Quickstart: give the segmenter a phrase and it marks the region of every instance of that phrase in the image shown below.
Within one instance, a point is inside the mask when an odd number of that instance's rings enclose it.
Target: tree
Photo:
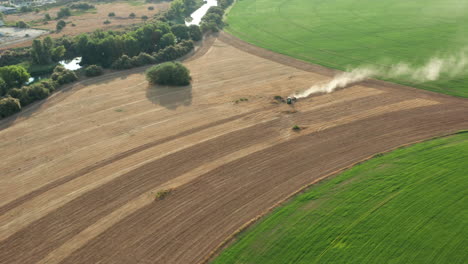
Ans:
[[[33,43],[31,50],[31,56],[35,64],[44,65],[52,63],[53,61],[57,61],[61,59],[65,53],[65,49],[62,45],[62,48],[58,47],[54,49],[54,40],[49,36],[42,41],[35,39]]]
[[[69,8],[61,8],[59,12],[57,14],[57,19],[63,18],[66,17],[71,16],[71,12]]]
[[[176,43],[176,39],[175,35],[171,33],[168,33],[163,35],[160,41],[160,47],[162,48],[166,48],[166,47],[174,45]]]
[[[43,41],[43,51],[45,55],[45,56],[49,62],[50,64],[51,58],[52,49],[54,48],[54,40],[49,36],[47,36]]]
[[[184,25],[180,24],[177,24],[171,27],[171,29],[172,33],[175,35],[178,40],[186,40],[190,38],[189,31],[188,27]]]
[[[16,24],[16,27],[21,28],[29,28],[29,26],[26,22],[22,21],[18,21]]]
[[[108,17],[115,17],[116,16],[115,12],[110,12],[108,15]]]
[[[43,62],[43,46],[41,41],[37,39],[36,38],[33,42],[31,50],[31,56],[34,64],[42,64]]]
[[[50,13],[49,15],[48,13],[44,15],[45,20],[51,20],[52,19],[50,15]]]
[[[20,66],[13,65],[11,66],[0,67],[0,76],[4,81],[9,89],[16,87],[19,87],[28,81],[30,77],[29,73],[28,73],[24,67]]]
[[[133,19],[134,17],[135,19],[136,15],[135,13],[131,13],[130,12],[129,17]]]
[[[53,49],[52,48],[51,57],[52,61],[57,62],[59,62],[64,57],[66,50],[64,46],[62,45],[57,47]]]
[[[179,86],[186,85],[190,84],[191,79],[189,70],[184,66],[180,63],[176,62],[167,62],[151,67],[146,73],[146,77],[149,82],[153,84],[170,85],[175,85]]]
[[[190,25],[189,28],[189,32],[190,36],[193,41],[198,41],[202,39],[202,33],[199,26],[195,25]]]
[[[21,106],[19,100],[15,98],[9,97],[4,98],[0,99],[0,118],[4,118],[14,114],[20,111],[21,111]]]
[[[0,96],[4,96],[8,91],[8,88],[6,83],[1,77],[0,80]]]
[[[56,30],[58,31],[60,31],[66,26],[66,22],[64,20],[60,20],[60,22],[59,20],[56,26]]]
[[[144,15],[141,17],[143,20],[147,20],[148,18],[148,16]]]

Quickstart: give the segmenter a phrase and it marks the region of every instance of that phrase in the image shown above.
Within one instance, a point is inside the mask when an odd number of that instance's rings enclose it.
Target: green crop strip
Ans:
[[[434,56],[452,55],[468,46],[468,0],[450,0],[390,0],[385,1],[367,0],[238,0],[227,16],[227,31],[246,41],[262,47],[306,61],[337,69],[348,70],[361,65],[377,65],[386,67],[401,62],[407,62],[416,67],[420,66]],[[433,91],[468,98],[468,72],[453,78],[446,74],[438,80],[425,83],[418,83],[408,78],[388,79],[391,81],[414,86]]]
[[[358,263],[445,263],[449,264],[466,263],[468,256],[466,249],[468,234],[468,198],[468,133],[459,133],[453,136],[436,139],[393,151],[356,166],[337,176],[312,187],[272,213],[239,235],[238,240],[221,254],[213,263],[217,264],[244,263],[261,264],[278,263]]]

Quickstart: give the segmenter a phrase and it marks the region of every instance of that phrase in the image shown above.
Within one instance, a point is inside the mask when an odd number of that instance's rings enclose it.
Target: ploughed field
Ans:
[[[468,132],[453,136],[432,140],[406,148],[399,149],[388,154],[356,166],[337,177],[313,187],[273,213],[242,235],[238,242],[221,255],[214,263],[355,263],[465,263],[468,256],[465,247],[468,234],[466,212],[466,205],[468,194],[468,161]]]
[[[381,1],[369,0],[337,0],[333,1],[313,0],[243,0],[236,2],[227,17],[228,26],[227,31],[253,44],[306,61],[343,70],[363,65],[374,65],[387,67],[403,61],[419,67],[432,57],[457,56],[459,51],[466,51],[468,44],[468,0],[416,0],[412,1],[402,0]],[[425,83],[417,83],[405,76],[390,81],[413,85],[429,90],[468,98],[468,74],[463,74],[451,79],[446,72],[439,80]]]
[[[287,96],[293,92],[330,79],[334,72],[252,46],[222,33],[217,40],[211,40],[184,63],[192,72],[193,81],[190,87],[174,88],[148,86],[141,68],[90,79],[64,89],[46,100],[0,122],[0,263],[202,263],[238,230],[305,186],[380,152],[432,137],[455,132],[468,127],[468,101],[406,87],[375,81],[364,82],[332,93],[300,100],[294,107],[272,101],[275,95]],[[164,199],[154,200],[157,193],[172,190]],[[296,124],[304,128],[296,133],[291,128]]]

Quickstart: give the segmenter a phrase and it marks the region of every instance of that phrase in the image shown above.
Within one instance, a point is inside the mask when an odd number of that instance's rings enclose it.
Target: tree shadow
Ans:
[[[167,86],[151,85],[149,84],[147,88],[146,97],[154,104],[160,105],[168,109],[172,110],[176,110],[180,106],[187,106],[191,105],[192,101],[192,85],[184,86]]]

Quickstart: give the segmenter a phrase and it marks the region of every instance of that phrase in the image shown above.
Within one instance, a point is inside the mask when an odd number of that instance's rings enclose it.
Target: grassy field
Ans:
[[[342,70],[365,64],[388,65],[403,61],[420,65],[430,57],[450,54],[468,46],[468,0],[416,0],[412,1],[402,0],[377,1],[373,0],[336,0],[332,1],[314,0],[238,0],[229,13],[227,19],[227,31],[249,42],[271,50],[307,61]],[[430,90],[468,98],[468,73],[467,75],[451,80],[445,77],[438,81],[421,84],[417,84],[408,80],[391,80]]]
[[[414,263],[465,263],[468,258],[466,247],[468,240],[468,212],[467,208],[468,186],[468,133],[461,133],[454,136],[434,140],[399,149],[354,167],[336,177],[315,186],[278,209],[260,222],[241,234],[239,239],[213,262],[217,264],[238,263],[282,263]]]

